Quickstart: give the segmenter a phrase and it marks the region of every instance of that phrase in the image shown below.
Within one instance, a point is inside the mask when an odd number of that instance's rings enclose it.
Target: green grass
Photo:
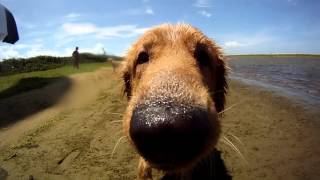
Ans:
[[[40,88],[61,78],[74,74],[78,73],[91,72],[96,70],[102,67],[106,67],[111,65],[108,63],[86,63],[84,64],[80,64],[80,68],[78,69],[73,68],[71,65],[64,66],[60,68],[43,71],[38,71],[34,72],[24,73],[17,74],[5,76],[0,76],[0,99],[33,89]]]

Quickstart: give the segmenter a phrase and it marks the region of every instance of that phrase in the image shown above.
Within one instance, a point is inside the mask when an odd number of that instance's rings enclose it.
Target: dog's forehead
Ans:
[[[177,40],[182,38],[183,37],[189,36],[192,34],[197,32],[197,30],[191,26],[189,25],[181,24],[177,24],[179,25],[167,25],[161,26],[158,28],[161,33],[159,34],[161,35],[166,39],[172,41],[177,41]]]
[[[185,24],[178,24],[174,25],[170,24],[166,24],[153,28],[148,31],[142,36],[138,42],[143,45],[147,49],[153,45],[158,44],[172,44],[183,41],[189,44],[194,44],[198,43],[207,39],[205,35],[197,29],[189,25]]]

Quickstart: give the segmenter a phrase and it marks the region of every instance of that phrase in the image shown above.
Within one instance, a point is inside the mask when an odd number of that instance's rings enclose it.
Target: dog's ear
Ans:
[[[226,58],[223,54],[220,47],[219,47],[212,41],[209,43],[211,47],[209,49],[210,54],[213,68],[214,83],[214,87],[212,93],[211,91],[211,96],[212,96],[215,103],[215,107],[218,113],[224,110],[225,102],[225,98],[227,91],[228,86],[227,81],[227,71]]]
[[[194,55],[197,60],[198,64],[199,62],[200,67],[205,67],[210,69],[210,74],[213,76],[207,79],[209,79],[209,90],[212,98],[213,98],[217,112],[219,112],[223,111],[225,103],[225,97],[228,85],[227,84],[227,78],[226,80],[227,72],[227,67],[225,62],[225,58],[221,50],[212,40],[208,39],[206,39],[206,41],[197,44],[195,50]]]
[[[130,99],[131,95],[131,75],[127,72],[125,73],[124,73],[122,77],[124,82],[124,92],[126,95],[128,100]]]
[[[128,64],[127,60],[125,59],[123,63],[121,65],[121,75],[123,82],[123,90],[124,96],[125,94],[128,100],[129,100],[131,96],[132,84],[131,86],[132,82],[132,75],[131,75],[132,73]]]
[[[228,86],[227,79],[227,69],[226,62],[225,64],[226,59],[219,50],[217,52],[215,55],[216,61],[215,72],[214,70],[215,78],[215,86],[213,98],[214,99],[217,112],[220,112],[224,110],[225,102],[225,98],[227,91]]]

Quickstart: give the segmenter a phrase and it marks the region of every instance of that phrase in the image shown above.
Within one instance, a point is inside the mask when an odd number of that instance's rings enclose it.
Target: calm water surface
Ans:
[[[245,82],[246,83],[262,86],[269,89],[274,90],[288,96],[293,97],[298,100],[302,100],[312,105],[320,106],[320,58],[315,58],[309,57],[305,58],[301,57],[291,57],[287,58],[283,57],[261,57],[257,58],[251,57],[247,58],[241,57],[234,57],[229,61],[229,65],[232,69],[232,73],[230,73],[230,79],[237,79]]]

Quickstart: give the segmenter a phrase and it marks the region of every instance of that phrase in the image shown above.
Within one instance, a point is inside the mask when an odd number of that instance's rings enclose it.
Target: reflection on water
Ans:
[[[230,77],[234,79],[238,79],[248,83],[255,84],[269,88],[279,91],[288,95],[294,96],[304,100],[311,104],[320,105],[320,58],[313,58],[309,57],[305,58],[301,57],[291,57],[287,58],[283,57],[261,57],[257,58],[251,57],[247,58],[243,57],[230,58],[229,64],[232,69],[232,73],[230,73]]]

